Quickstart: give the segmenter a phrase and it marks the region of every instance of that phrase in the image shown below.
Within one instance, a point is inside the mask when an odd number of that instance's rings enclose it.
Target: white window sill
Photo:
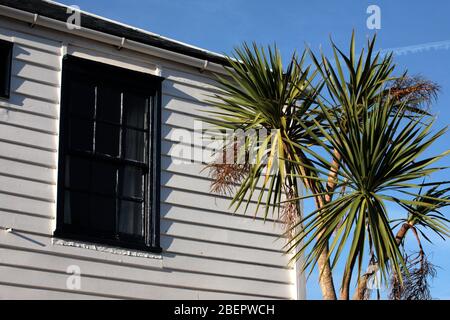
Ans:
[[[65,240],[57,238],[52,238],[52,245],[58,245],[68,247],[82,248],[84,249],[108,253],[125,256],[138,257],[150,259],[155,259],[162,260],[162,255],[153,253],[136,250],[120,248],[111,246],[102,245],[86,242],[71,240]]]

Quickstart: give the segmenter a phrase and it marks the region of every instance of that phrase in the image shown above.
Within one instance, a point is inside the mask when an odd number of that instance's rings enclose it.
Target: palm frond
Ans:
[[[391,54],[381,59],[378,54],[372,57],[375,38],[368,43],[368,54],[361,53],[358,59],[354,52],[354,39],[353,37],[348,57],[333,44],[334,56],[333,65],[323,54],[320,59],[310,52],[312,59],[319,70],[336,105],[332,107],[322,102],[318,102],[328,128],[315,120],[315,127],[321,134],[308,133],[328,156],[337,161],[334,155],[337,151],[341,155],[338,161],[338,175],[347,181],[345,195],[332,201],[317,211],[318,215],[309,215],[300,221],[304,227],[290,243],[291,250],[303,243],[295,257],[305,254],[305,269],[315,266],[322,252],[330,245],[329,254],[333,268],[346,249],[347,256],[344,271],[344,278],[351,274],[354,266],[358,266],[358,275],[362,269],[361,263],[364,259],[365,248],[372,247],[381,271],[383,280],[388,281],[390,271],[400,275],[405,263],[391,228],[386,202],[392,202],[407,206],[435,206],[424,203],[423,198],[414,198],[420,186],[416,181],[424,178],[442,168],[431,166],[448,153],[423,159],[419,157],[445,133],[446,129],[431,134],[433,122],[418,114],[414,117],[406,117],[407,102],[386,94],[393,67]],[[404,197],[394,196],[395,190],[408,188],[411,194]],[[326,163],[322,158],[316,162],[316,167],[330,168],[331,163]],[[327,144],[323,142],[321,137],[326,137]]]
[[[290,194],[294,198],[298,196],[295,174],[316,177],[314,166],[298,145],[310,145],[315,142],[299,122],[317,134],[321,134],[314,127],[314,119],[320,116],[309,112],[315,107],[314,102],[320,88],[311,85],[315,76],[309,67],[303,68],[305,54],[300,58],[294,55],[286,68],[283,67],[281,56],[276,48],[259,48],[255,43],[251,46],[244,44],[242,48],[236,48],[234,56],[229,58],[228,77],[217,77],[221,91],[208,103],[216,109],[209,114],[215,117],[209,122],[219,127],[245,131],[265,129],[268,135],[264,140],[252,145],[255,150],[256,157],[246,165],[245,177],[237,172],[243,168],[225,164],[213,164],[209,166],[213,177],[222,177],[222,179],[215,179],[214,186],[216,190],[228,190],[227,183],[236,179],[223,179],[223,173],[231,171],[238,174],[239,182],[232,203],[236,209],[244,204],[247,209],[250,199],[257,198],[257,207],[264,206],[266,218],[271,207],[273,211],[281,208],[282,195]],[[302,178],[317,192],[321,190],[320,183],[313,179]],[[284,205],[285,211],[289,211],[292,217],[292,205]]]

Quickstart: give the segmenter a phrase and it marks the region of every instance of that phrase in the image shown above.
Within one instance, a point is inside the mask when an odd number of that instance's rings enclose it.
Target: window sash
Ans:
[[[76,64],[69,63],[63,66],[63,94],[61,115],[60,170],[58,186],[58,214],[56,236],[90,240],[94,242],[109,243],[123,247],[142,249],[159,252],[159,211],[159,203],[154,203],[155,200],[159,202],[159,188],[154,186],[159,186],[159,159],[160,113],[159,109],[160,99],[160,86],[162,78],[146,75],[147,85],[137,84],[131,79],[118,78],[125,81],[118,83],[117,87],[121,90],[121,112],[120,121],[116,122],[101,118],[97,113],[98,104],[95,103],[93,116],[86,116],[74,113],[68,101],[70,97],[68,86],[71,82],[71,78],[79,79],[85,78],[88,73],[83,66],[76,68]],[[98,196],[116,200],[114,223],[115,228],[113,234],[97,234],[87,229],[77,228],[72,225],[64,223],[64,204],[66,192],[80,192],[85,194],[90,198]],[[88,191],[66,186],[62,168],[65,168],[65,159],[75,157],[89,160],[90,168],[101,163],[108,163],[116,166],[119,174],[115,193],[107,195],[101,192],[93,191],[90,184]],[[70,140],[70,124],[73,119],[91,121],[93,127],[93,143],[95,143],[95,125],[100,124],[110,125],[120,130],[120,153],[116,156],[95,152],[95,146],[90,150],[73,150],[69,144]],[[147,119],[146,124],[140,127],[124,123],[127,119],[124,113],[124,103],[126,92],[138,93],[137,97],[146,99],[145,114]],[[135,210],[139,210],[139,205],[142,206],[143,213],[141,222],[135,222],[137,227],[141,224],[143,231],[138,237],[122,232],[121,227],[134,228],[128,224],[120,224],[120,210],[124,204]],[[125,180],[120,176],[126,169],[141,170],[144,185],[142,198],[124,195],[122,191]],[[136,160],[125,158],[125,139],[127,131],[143,135],[145,147],[145,158]],[[95,73],[112,80],[111,75],[107,76],[105,71]],[[103,79],[96,79],[88,82],[92,85]],[[108,67],[109,71],[117,71],[120,69]],[[134,75],[128,71],[124,71],[127,76]],[[89,177],[91,184],[93,178],[91,173]],[[99,69],[106,66],[98,64]],[[134,123],[141,123],[134,118]],[[128,216],[134,215],[130,210]],[[136,182],[129,180],[130,184]],[[142,109],[142,104],[137,107]],[[151,80],[149,86],[147,80]]]

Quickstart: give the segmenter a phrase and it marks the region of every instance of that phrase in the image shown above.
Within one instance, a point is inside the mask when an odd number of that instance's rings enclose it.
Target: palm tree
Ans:
[[[392,76],[394,68],[392,55],[382,57],[374,52],[375,37],[368,42],[367,53],[355,54],[355,41],[352,35],[350,54],[346,55],[333,44],[334,60],[332,64],[323,54],[318,58],[308,49],[299,59],[295,54],[284,70],[279,51],[270,47],[266,50],[245,44],[229,58],[228,77],[217,77],[222,91],[209,103],[217,108],[212,112],[215,117],[211,122],[221,128],[249,130],[254,129],[267,129],[272,133],[257,145],[246,142],[240,145],[233,143],[225,148],[224,153],[237,149],[256,148],[256,157],[253,162],[245,151],[244,164],[216,163],[209,165],[214,179],[213,188],[217,191],[232,191],[235,209],[256,197],[259,205],[265,206],[265,217],[271,208],[287,222],[289,241],[286,250],[295,252],[294,259],[305,254],[304,270],[319,268],[319,282],[324,299],[337,299],[333,278],[333,269],[345,251],[347,257],[340,292],[341,299],[348,299],[351,279],[356,265],[360,288],[364,285],[362,267],[368,249],[372,264],[376,264],[386,281],[390,275],[396,275],[401,284],[405,274],[405,263],[393,230],[385,202],[392,202],[409,209],[419,206],[431,208],[438,203],[448,203],[445,194],[427,194],[424,202],[416,190],[436,186],[442,182],[424,184],[417,181],[440,169],[429,167],[448,153],[421,160],[420,155],[446,131],[429,134],[433,121],[422,105],[436,94],[437,88],[433,83],[404,74],[396,78]],[[416,220],[445,236],[444,220],[415,209]],[[313,198],[317,209],[306,215],[299,211],[298,200]],[[298,190],[300,181],[310,193],[300,198]],[[304,66],[307,56],[312,60],[312,66]]]

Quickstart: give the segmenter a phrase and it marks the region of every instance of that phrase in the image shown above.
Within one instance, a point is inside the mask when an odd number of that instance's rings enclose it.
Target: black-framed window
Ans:
[[[153,251],[160,251],[159,245],[160,137],[160,95],[162,78],[66,55],[63,62],[59,165],[58,183],[57,228],[55,235],[60,237],[113,245],[121,247]]]
[[[5,98],[9,98],[10,94],[11,71],[13,43],[2,40],[0,40],[0,97]]]

